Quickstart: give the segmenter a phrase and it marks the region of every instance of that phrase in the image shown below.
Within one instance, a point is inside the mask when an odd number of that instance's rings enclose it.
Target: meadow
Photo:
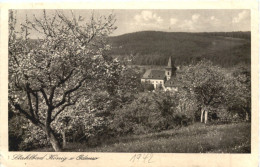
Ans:
[[[184,127],[177,128],[170,130],[162,131],[157,133],[153,133],[138,135],[132,135],[110,139],[103,141],[102,145],[96,146],[90,146],[86,144],[82,143],[69,143],[63,151],[76,152],[138,152],[161,153],[251,153],[251,131],[250,133],[251,124],[246,122],[239,122],[241,123],[221,124],[206,124],[197,123]],[[39,149],[32,151],[53,151],[51,147],[47,148],[48,147]]]

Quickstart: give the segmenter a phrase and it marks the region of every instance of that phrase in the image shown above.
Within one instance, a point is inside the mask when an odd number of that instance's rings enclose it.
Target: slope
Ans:
[[[233,66],[239,64],[250,64],[251,45],[250,40],[250,32],[239,32],[217,33],[194,33],[172,32],[145,31],[141,32],[137,32],[113,37],[109,37],[108,41],[112,46],[111,54],[123,58],[133,56],[134,58],[133,64],[140,65],[166,65],[169,56],[172,56],[174,61],[175,65],[180,65],[187,64],[198,61],[204,58],[208,59],[219,65],[226,67]]]

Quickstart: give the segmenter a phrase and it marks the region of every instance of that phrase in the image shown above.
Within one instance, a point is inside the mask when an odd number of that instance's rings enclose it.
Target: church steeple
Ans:
[[[172,64],[171,57],[170,55],[167,67],[165,68],[165,72],[166,80],[169,80],[171,78],[172,74]]]
[[[168,66],[166,67],[171,68],[172,68],[171,56],[170,58],[169,56]]]

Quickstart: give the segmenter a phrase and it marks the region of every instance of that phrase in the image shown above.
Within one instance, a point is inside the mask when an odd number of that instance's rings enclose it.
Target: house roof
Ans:
[[[163,70],[153,70],[149,69],[151,70],[147,70],[143,76],[142,78],[145,79],[157,79],[164,80],[165,76],[165,71]]]
[[[147,69],[149,70],[145,70],[147,71],[144,73],[142,78],[148,78],[149,74],[151,73],[151,69]]]

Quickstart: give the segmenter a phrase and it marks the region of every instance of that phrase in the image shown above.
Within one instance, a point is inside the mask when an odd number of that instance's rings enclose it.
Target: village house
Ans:
[[[171,91],[172,90],[176,91],[177,89],[175,85],[174,84],[174,77],[173,77],[176,71],[176,68],[171,65],[173,64],[170,56],[169,58],[168,65],[166,66],[164,70],[154,69],[149,69],[146,71],[141,79],[141,82],[144,83],[148,83],[153,85],[155,89],[160,88],[161,88],[166,91],[167,90]]]

